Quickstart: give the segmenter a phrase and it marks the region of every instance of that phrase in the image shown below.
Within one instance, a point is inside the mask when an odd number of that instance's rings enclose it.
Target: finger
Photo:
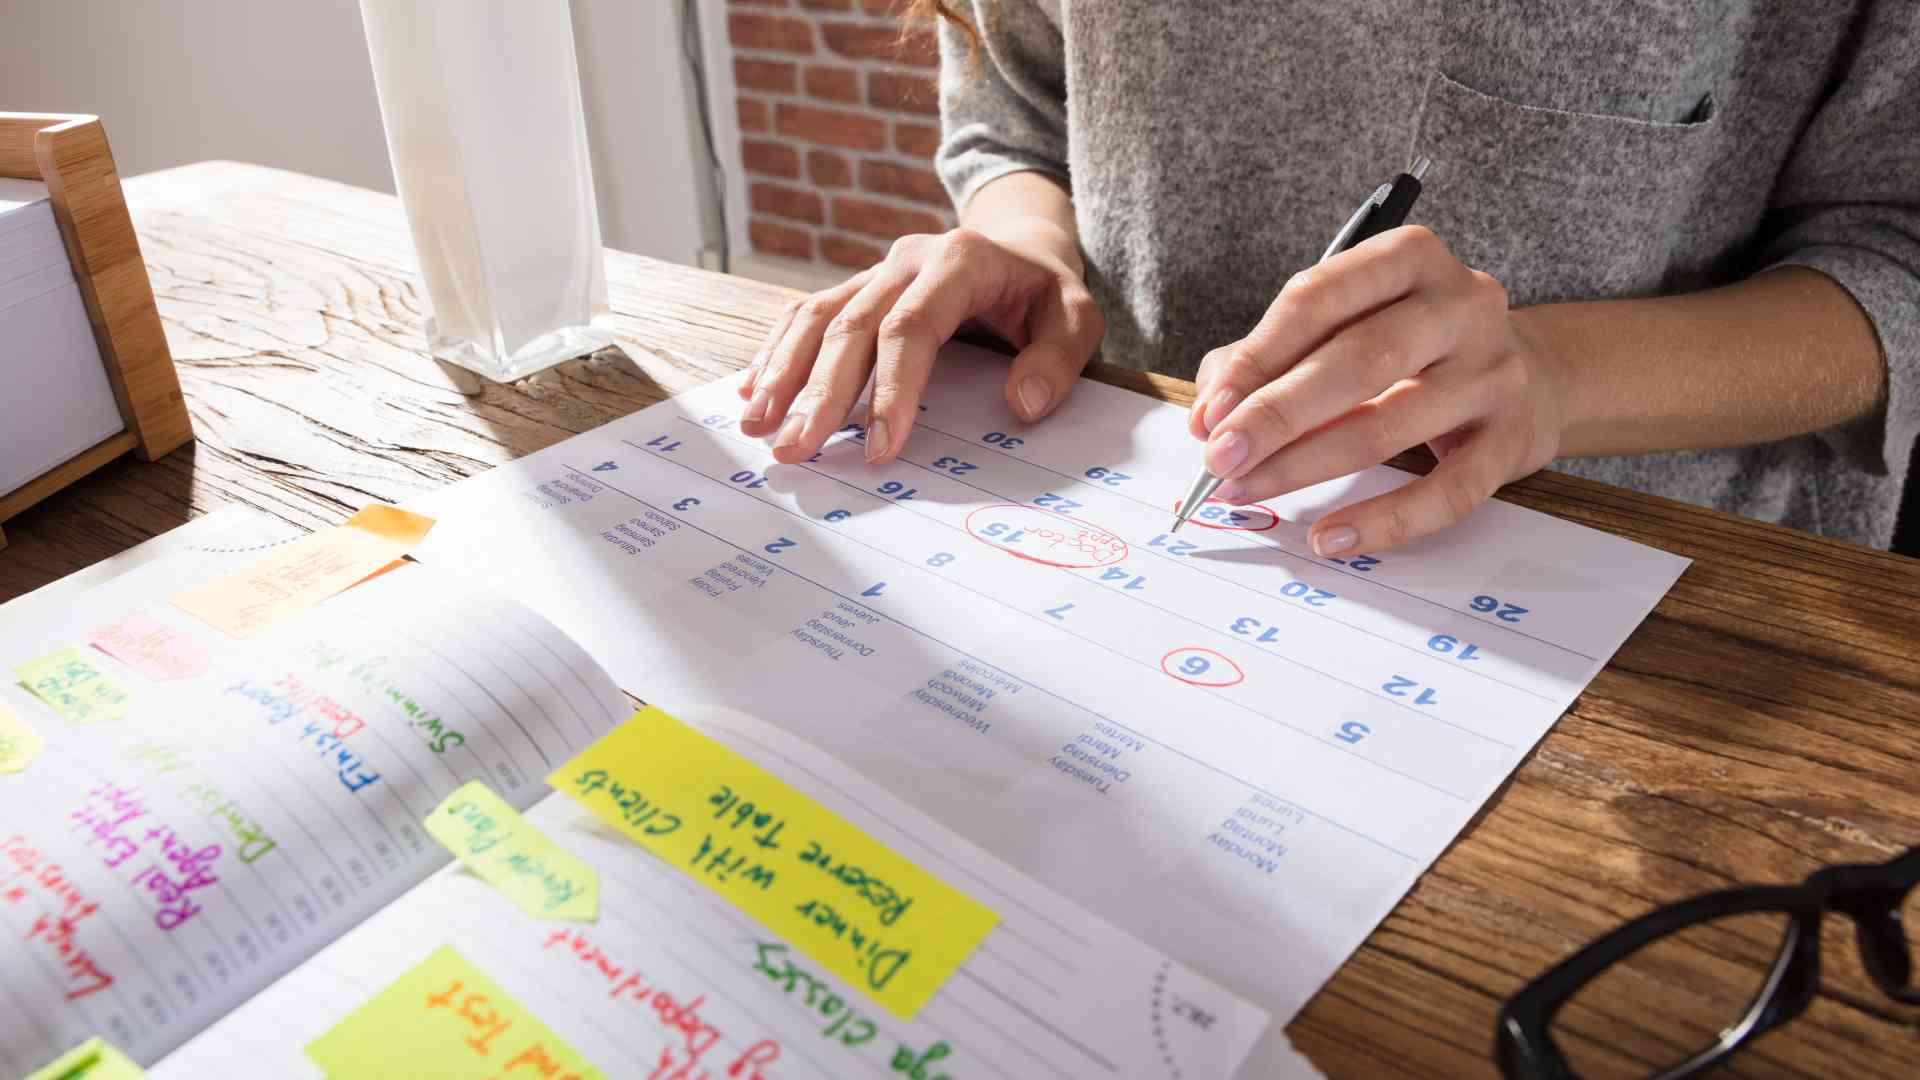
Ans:
[[[1206,455],[1207,468],[1215,474],[1231,479],[1242,476],[1273,454],[1423,369],[1451,350],[1464,334],[1464,322],[1472,313],[1449,303],[1446,297],[1423,293],[1391,304],[1348,325],[1281,376],[1249,393],[1210,433]]]
[[[1420,226],[1405,226],[1383,233],[1290,278],[1249,335],[1231,347],[1210,387],[1212,397],[1230,389],[1237,400],[1279,377],[1344,326],[1419,289],[1464,281],[1470,273],[1432,232]]]
[[[1043,301],[1032,322],[1033,337],[1015,358],[1006,381],[1005,394],[1009,407],[1025,421],[1034,422],[1048,415],[1065,400],[1097,348],[1104,331],[1104,320],[1089,291],[1076,282],[1063,282]]]
[[[1231,346],[1222,346],[1209,351],[1202,359],[1195,374],[1195,393],[1189,417],[1189,431],[1195,438],[1205,439],[1212,428],[1225,414],[1225,408],[1219,408],[1209,424],[1208,419],[1211,409],[1210,393],[1221,366],[1231,351]],[[1232,404],[1229,397],[1227,405]]]
[[[752,395],[742,415],[741,430],[748,435],[763,436],[774,431],[785,414],[789,402],[804,384],[816,358],[826,326],[868,281],[857,277],[835,287],[812,295],[802,301],[763,366]]]
[[[874,277],[850,299],[824,329],[817,358],[801,391],[795,396],[771,445],[775,460],[787,463],[803,461],[818,450],[849,415],[874,366],[875,342],[883,319],[889,318],[895,303],[916,277],[905,263]]]
[[[1324,558],[1354,552],[1370,553],[1392,549],[1461,521],[1490,497],[1511,476],[1518,456],[1510,444],[1511,436],[1486,428],[1467,441],[1427,475],[1394,491],[1335,511],[1315,523],[1308,533],[1314,552]]]
[[[989,256],[982,238],[960,230],[942,237],[937,251],[929,257],[926,269],[910,284],[881,323],[877,344],[865,458],[871,462],[886,462],[904,445],[916,420],[919,404],[939,349],[966,319],[975,315],[988,299],[981,292],[983,260]]]
[[[738,386],[738,395],[744,399],[750,399],[755,383],[773,348],[782,338],[801,305],[801,300],[796,300],[785,305],[749,363],[745,376]]]
[[[1215,496],[1225,502],[1242,503],[1278,496],[1379,464],[1418,444],[1443,437],[1483,420],[1493,408],[1494,392],[1490,382],[1463,365],[1443,361],[1413,379],[1403,381],[1271,455],[1248,472],[1221,485]]]

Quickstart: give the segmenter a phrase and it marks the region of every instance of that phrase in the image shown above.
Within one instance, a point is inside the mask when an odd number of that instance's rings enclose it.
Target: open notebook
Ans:
[[[632,704],[579,646],[527,609],[435,568],[407,563],[243,640],[221,634],[168,602],[218,570],[218,546],[175,551],[22,617],[0,608],[0,669],[72,651],[111,691],[59,710],[17,682],[0,687],[0,719],[44,742],[23,770],[0,774],[0,1071],[25,1076],[90,1037],[101,1037],[157,1076],[322,1076],[307,1046],[450,949],[603,1076],[1198,1077],[1312,1075],[1291,1055],[1248,1063],[1268,1014],[984,852],[795,736],[742,713],[714,708],[680,718],[994,912],[998,922],[908,1021],[816,965],[793,944],[547,786],[546,778],[631,716]],[[478,779],[599,876],[598,918],[582,922],[535,920],[458,863],[421,826],[438,802]],[[558,1074],[485,1058],[496,1046],[481,1038],[474,1061],[505,1076]],[[133,639],[164,648],[114,648]]]

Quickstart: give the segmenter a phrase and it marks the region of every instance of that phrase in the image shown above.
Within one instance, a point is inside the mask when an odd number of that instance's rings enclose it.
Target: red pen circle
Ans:
[[[1267,531],[1276,527],[1280,520],[1276,512],[1266,506],[1258,504],[1235,505],[1211,498],[1203,501],[1202,508],[1209,504],[1228,507],[1233,514],[1245,514],[1254,513],[1257,520],[1258,514],[1264,514],[1266,519],[1263,524],[1252,524],[1244,525],[1211,523],[1196,514],[1188,519],[1188,523],[1205,528],[1226,531],[1239,531],[1254,532]],[[1179,512],[1180,504],[1177,500],[1174,506],[1175,513]]]
[[[1207,688],[1221,688],[1235,685],[1245,680],[1245,675],[1236,662],[1223,654],[1209,648],[1193,646],[1173,649],[1163,656],[1160,663],[1163,672],[1180,681],[1190,685]],[[1223,664],[1232,672],[1232,678],[1216,679],[1191,677],[1168,666],[1174,657],[1184,653],[1205,654]]]
[[[969,513],[965,521],[966,532],[979,542],[1017,558],[1057,568],[1082,569],[1110,566],[1126,558],[1131,549],[1115,534],[1089,522],[1037,506],[1009,503],[982,506]],[[998,525],[999,532],[988,533]]]

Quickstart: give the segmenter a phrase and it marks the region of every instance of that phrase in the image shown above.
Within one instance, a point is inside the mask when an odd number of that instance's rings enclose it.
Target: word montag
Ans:
[[[903,1020],[912,1019],[996,924],[997,914],[910,862],[804,794],[722,744],[650,706],[601,738],[547,779],[550,785],[565,792],[636,842],[746,912],[784,940]]]
[[[424,822],[427,832],[530,917],[592,921],[597,918],[598,883],[595,871],[540,832],[480,780],[464,783],[431,811]]]
[[[145,1074],[139,1066],[110,1044],[97,1037],[93,1037],[27,1076],[26,1080],[140,1080]]]
[[[144,613],[133,612],[88,634],[88,644],[121,661],[150,679],[158,681],[194,677],[206,673],[209,667],[209,655],[201,644]]]
[[[332,1080],[379,1080],[398,1076],[415,1080],[478,1080],[522,1074],[558,1080],[600,1080],[603,1076],[511,996],[449,946],[443,946],[305,1047],[305,1053]]]
[[[71,723],[83,723],[121,719],[132,701],[129,691],[96,665],[86,651],[76,647],[67,647],[20,665],[14,669],[21,684]]]
[[[315,533],[286,545],[242,570],[173,595],[172,604],[233,637],[246,638],[291,615],[304,610],[392,566],[423,539],[434,523],[432,519],[378,503],[360,510],[343,525]]]
[[[0,774],[21,772],[33,761],[43,746],[43,739],[35,730],[0,702]]]

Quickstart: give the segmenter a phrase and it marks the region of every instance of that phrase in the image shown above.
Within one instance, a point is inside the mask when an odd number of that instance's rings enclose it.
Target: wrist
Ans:
[[[1570,362],[1570,351],[1560,337],[1548,306],[1510,310],[1509,321],[1527,362],[1531,378],[1536,386],[1536,426],[1540,428],[1539,437],[1547,443],[1546,458],[1583,455],[1579,447],[1581,422],[1576,408],[1580,397],[1576,384],[1579,365]]]
[[[1048,217],[1035,214],[1000,218],[989,222],[963,224],[1018,253],[1066,270],[1077,281],[1085,282],[1084,261],[1073,233]]]

